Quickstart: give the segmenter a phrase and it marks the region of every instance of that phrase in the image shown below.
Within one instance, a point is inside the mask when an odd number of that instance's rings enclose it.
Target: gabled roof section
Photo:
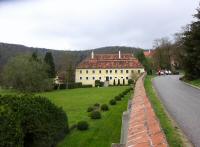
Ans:
[[[134,54],[124,54],[118,53],[120,54],[93,54],[92,57],[88,57],[80,63],[77,67],[77,69],[107,69],[128,68],[143,68],[143,67],[139,61],[132,55]]]

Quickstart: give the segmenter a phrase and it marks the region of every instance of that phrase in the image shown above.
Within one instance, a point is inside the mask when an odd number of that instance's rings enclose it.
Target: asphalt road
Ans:
[[[182,83],[179,79],[180,76],[174,75],[167,75],[165,76],[161,76],[157,77],[153,80],[153,84],[160,98],[168,112],[179,125],[188,138],[193,144],[196,147],[200,147],[200,90],[187,85],[183,82]]]

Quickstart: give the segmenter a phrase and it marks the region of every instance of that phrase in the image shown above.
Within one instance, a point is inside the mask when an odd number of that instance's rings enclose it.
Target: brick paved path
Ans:
[[[164,134],[160,127],[159,123],[156,117],[152,107],[146,95],[144,87],[143,80],[144,74],[143,76],[139,78],[136,84],[135,89],[134,97],[133,97],[131,110],[129,123],[128,134],[127,142],[126,147],[168,147]]]

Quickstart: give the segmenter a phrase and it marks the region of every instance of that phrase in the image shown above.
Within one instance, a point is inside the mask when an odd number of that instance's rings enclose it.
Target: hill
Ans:
[[[39,56],[44,57],[45,53],[50,51],[53,54],[55,62],[56,67],[56,71],[62,72],[60,71],[65,71],[70,67],[68,66],[72,66],[72,69],[75,69],[76,65],[80,62],[86,57],[90,55],[91,51],[92,50],[95,52],[93,53],[116,53],[120,50],[123,53],[127,53],[127,52],[131,53],[135,53],[142,49],[138,48],[132,47],[119,46],[115,46],[105,47],[99,48],[86,50],[72,51],[56,50],[52,49],[40,48],[28,47],[23,45],[13,44],[4,43],[0,43],[0,70],[1,72],[4,66],[11,58],[21,54],[32,54],[33,52],[37,52]]]

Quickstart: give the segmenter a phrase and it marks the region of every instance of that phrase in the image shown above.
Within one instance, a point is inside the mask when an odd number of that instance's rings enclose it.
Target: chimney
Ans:
[[[119,49],[119,59],[121,59],[121,53]]]
[[[94,52],[92,51],[91,55],[91,59],[94,59]]]

